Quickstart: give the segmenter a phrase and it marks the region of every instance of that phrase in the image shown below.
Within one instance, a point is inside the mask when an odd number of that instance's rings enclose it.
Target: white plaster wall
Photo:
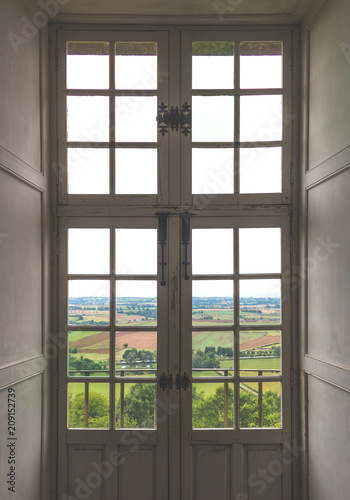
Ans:
[[[0,245],[0,426],[0,498],[6,500],[48,500],[50,463],[49,430],[50,407],[49,392],[49,362],[44,355],[49,329],[49,302],[50,298],[49,263],[49,152],[47,143],[48,117],[47,80],[44,75],[47,71],[47,58],[48,40],[46,27],[30,37],[23,37],[24,19],[31,19],[31,14],[26,11],[19,0],[1,0],[0,5]],[[8,471],[7,426],[7,396],[9,386],[16,389],[16,485],[14,493],[7,490],[6,475]],[[22,38],[15,49],[9,38],[10,34]]]
[[[332,0],[310,30],[310,90],[310,101],[309,132],[310,136],[309,149],[310,161],[309,168],[314,168],[340,151],[349,146],[350,93],[349,87],[350,75],[350,32],[349,28],[350,14],[350,2],[346,0]]]
[[[349,361],[350,335],[350,317],[349,313],[350,295],[350,228],[349,224],[350,160],[350,86],[350,4],[348,0],[316,0],[313,11],[303,24],[302,37],[303,62],[302,69],[302,100],[301,209],[301,327],[302,339],[301,360],[305,414],[303,433],[307,454],[303,468],[304,476],[303,499],[308,500],[347,500],[349,496],[349,445],[350,365]]]
[[[309,424],[310,454],[309,461],[310,483],[310,500],[347,500],[349,496],[348,479],[349,474],[350,452],[349,442],[350,438],[350,400],[349,393],[342,390],[313,377],[309,377]]]

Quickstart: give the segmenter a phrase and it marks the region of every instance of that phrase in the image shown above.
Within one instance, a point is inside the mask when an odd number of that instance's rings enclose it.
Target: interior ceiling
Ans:
[[[223,17],[242,16],[277,16],[293,22],[298,21],[315,0],[127,0],[56,0],[60,7],[59,15],[54,17],[66,17],[70,14],[75,16],[84,14],[94,15],[155,16],[184,16],[197,17],[201,15],[208,16],[216,16],[219,24]],[[33,12],[38,11],[38,0],[21,0]]]

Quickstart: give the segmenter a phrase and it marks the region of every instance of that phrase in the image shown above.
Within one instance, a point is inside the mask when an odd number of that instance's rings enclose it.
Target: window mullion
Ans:
[[[239,273],[239,229],[234,227],[234,428],[239,428],[239,395],[240,387],[239,358],[240,354],[239,343],[239,281],[238,277]]]
[[[239,193],[240,185],[240,146],[236,147],[240,140],[240,76],[240,46],[239,42],[235,42],[234,71],[234,87],[235,91],[234,100],[234,141],[235,145],[234,154],[234,193],[237,194]]]
[[[115,149],[113,145],[115,140],[115,44],[110,41],[109,48],[109,64],[110,78],[109,82],[110,88],[110,128],[109,132],[110,148],[110,194],[115,194]]]
[[[111,228],[110,233],[110,269],[111,273],[110,290],[111,297],[110,302],[110,378],[109,376],[110,384],[110,418],[111,428],[115,430],[116,424],[116,419],[115,378],[115,366],[116,344],[116,330],[115,326],[116,310],[116,297],[115,274],[115,230]]]

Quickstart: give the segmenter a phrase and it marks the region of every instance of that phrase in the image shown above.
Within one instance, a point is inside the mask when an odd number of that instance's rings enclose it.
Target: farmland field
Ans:
[[[233,318],[232,299],[223,297],[194,297],[192,313],[193,318],[192,349],[193,356],[197,356],[197,364],[192,365],[198,368],[203,367],[209,370],[195,375],[214,375],[218,373],[212,368],[223,369],[232,369],[234,340],[233,335]],[[281,334],[279,330],[264,330],[264,325],[280,323],[280,306],[279,299],[257,298],[241,298],[240,307],[240,323],[244,325],[262,325],[261,330],[249,331],[240,331],[239,337],[240,361],[241,369],[280,369],[280,354]],[[155,298],[122,297],[117,304],[117,324],[120,328],[116,335],[116,368],[155,367],[157,351],[157,331],[149,332],[122,331],[123,325],[132,326],[155,326],[157,319],[157,306]],[[69,333],[69,352],[72,360],[87,359],[100,364],[104,370],[109,366],[110,343],[109,332],[97,331],[99,325],[107,326],[110,320],[109,299],[97,297],[70,298],[69,307],[69,321],[72,328]],[[95,326],[96,331],[74,331],[74,326],[85,326]],[[197,327],[210,326],[218,327],[218,331],[196,331]],[[131,363],[129,354],[131,349],[136,351],[135,362]],[[212,351],[210,365],[205,360],[206,351]],[[232,331],[220,331],[220,326],[232,325]],[[242,376],[256,375],[256,372],[241,372]],[[145,352],[151,353],[149,362]],[[202,365],[198,360],[203,353]]]

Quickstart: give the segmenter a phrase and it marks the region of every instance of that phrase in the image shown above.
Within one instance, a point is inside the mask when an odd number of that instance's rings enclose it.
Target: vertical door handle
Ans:
[[[188,273],[188,265],[189,267],[190,263],[188,260],[188,246],[190,239],[190,215],[187,211],[182,214],[182,244],[184,245],[185,249],[185,253],[183,265],[184,265],[184,279],[189,281],[190,277]]]

